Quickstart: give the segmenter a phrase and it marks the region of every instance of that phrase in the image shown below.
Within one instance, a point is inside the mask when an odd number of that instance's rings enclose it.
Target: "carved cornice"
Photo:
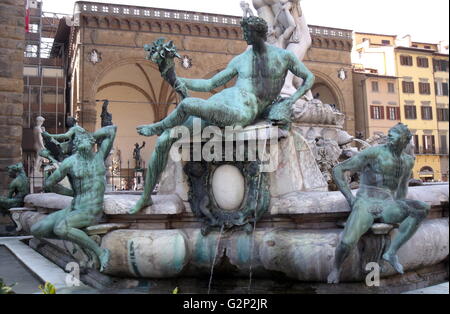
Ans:
[[[111,29],[141,32],[148,32],[210,37],[237,40],[243,40],[242,31],[240,25],[241,17],[235,16],[213,14],[165,9],[112,4],[92,2],[77,2],[76,14],[81,23],[81,26],[90,28]],[[309,25],[310,31],[313,41],[313,47],[347,51],[351,51],[352,47],[352,30]]]

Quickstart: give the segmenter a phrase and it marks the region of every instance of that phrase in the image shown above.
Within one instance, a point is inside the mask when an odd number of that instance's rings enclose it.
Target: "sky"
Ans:
[[[412,36],[412,41],[435,43],[444,40],[449,41],[449,0],[315,0],[302,0],[302,8],[307,20],[308,24],[314,25],[348,29],[361,32],[377,33],[403,36],[408,34]],[[104,0],[100,2],[184,10],[231,15],[241,15],[240,0]],[[75,0],[42,0],[44,4],[43,10],[48,12],[72,14]],[[247,0],[250,4],[251,0]]]

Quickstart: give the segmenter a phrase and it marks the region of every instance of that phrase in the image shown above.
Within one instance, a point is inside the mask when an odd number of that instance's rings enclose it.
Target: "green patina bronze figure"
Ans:
[[[9,185],[8,190],[8,196],[6,197],[0,196],[0,212],[5,215],[10,208],[18,207],[22,207],[24,204],[24,197],[30,193],[30,185],[29,180],[25,173],[24,168],[22,163],[18,163],[7,167],[8,173],[13,180]]]
[[[403,274],[404,270],[398,259],[397,252],[415,233],[423,220],[427,217],[430,206],[422,202],[406,199],[408,190],[408,183],[411,177],[415,159],[403,151],[411,141],[412,135],[406,125],[400,123],[389,131],[387,144],[366,149],[359,154],[334,168],[333,175],[336,184],[351,206],[352,212],[347,222],[341,239],[336,249],[335,259],[333,269],[328,278],[328,283],[339,283],[341,266],[359,240],[371,227],[376,222],[391,224],[400,224],[399,231],[390,244],[383,255],[383,259],[391,264],[397,272]],[[344,173],[348,171],[361,172],[361,185],[356,197],[352,193],[347,183]]]
[[[105,161],[111,151],[117,130],[117,126],[107,126],[92,134],[78,126],[74,126],[67,134],[53,137],[60,139],[70,137],[73,141],[73,148],[72,155],[62,161],[59,166],[45,181],[45,189],[51,189],[67,176],[71,184],[73,192],[73,200],[70,207],[51,214],[33,226],[31,230],[32,235],[41,238],[51,238],[69,240],[94,253],[99,260],[101,272],[106,267],[109,257],[109,251],[100,247],[81,229],[91,226],[102,212],[104,199],[106,170]],[[97,152],[94,151],[94,146],[97,142]]]
[[[267,113],[269,107],[275,104],[277,109],[267,115],[277,117],[272,120],[289,120],[292,105],[312,87],[314,80],[314,76],[294,54],[288,51],[266,44],[268,28],[267,23],[259,17],[247,17],[241,22],[245,39],[252,47],[240,55],[234,58],[225,69],[210,79],[188,79],[175,77],[173,58],[178,56],[172,43],[164,45],[164,39],[144,48],[148,53],[147,59],[158,64],[163,77],[173,86],[183,99],[174,111],[160,122],[138,127],[138,133],[144,136],[160,135],[151,159],[148,164],[148,170],[146,176],[144,193],[130,213],[135,214],[143,208],[152,204],[151,194],[160,177],[166,165],[171,145],[178,139],[169,137],[171,128],[183,125],[191,129],[194,116],[203,120],[204,125],[212,125],[220,127],[233,126],[247,127]],[[304,82],[294,95],[288,98],[280,100],[279,95],[289,71],[302,78]],[[206,100],[198,98],[189,97],[187,91],[209,92],[230,82],[233,78],[237,78],[236,85],[225,89]]]

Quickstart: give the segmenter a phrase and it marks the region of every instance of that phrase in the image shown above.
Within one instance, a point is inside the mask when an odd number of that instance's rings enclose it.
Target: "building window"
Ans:
[[[165,12],[164,15],[166,18],[170,18],[170,12]]]
[[[92,5],[91,7],[91,11],[96,12],[97,12],[98,8],[96,5]]]
[[[388,120],[400,120],[400,108],[398,107],[387,107],[388,115]]]
[[[150,11],[148,10],[144,10],[144,15],[146,16],[150,16]]]
[[[371,106],[371,119],[378,120],[383,120],[384,118],[384,107],[382,106]]]
[[[389,40],[382,40],[382,45],[390,45],[391,43],[391,41]]]
[[[449,120],[449,109],[443,108],[438,108],[437,111],[437,115],[438,121],[443,122],[448,122]]]
[[[419,137],[418,135],[414,135],[413,137],[414,145],[414,152],[415,154],[419,154],[420,152],[420,148]]]
[[[103,13],[108,13],[109,12],[109,8],[105,6],[103,6],[102,9]]]
[[[372,92],[379,92],[379,86],[378,82],[375,82],[375,81],[371,83],[372,87]]]
[[[449,96],[449,84],[445,82],[442,82],[443,97],[444,96]]]
[[[408,56],[402,55],[404,56],[400,56],[400,61],[401,65],[406,66],[412,66],[413,64],[413,60],[412,56]]]
[[[415,91],[414,86],[414,82],[403,81],[402,83],[402,87],[403,93],[414,93]]]
[[[128,8],[124,8],[123,10],[123,14],[129,14],[130,12]]]
[[[447,155],[448,155],[448,148],[447,139],[447,135],[441,135],[440,138],[440,154]]]
[[[189,14],[184,14],[184,19],[189,20],[187,19],[191,19],[190,18]]]
[[[174,18],[179,19],[180,18],[180,14],[178,13],[174,13]]]
[[[118,14],[119,12],[119,8],[115,7],[113,9],[113,13]]]
[[[194,15],[194,19],[195,21],[199,21],[200,17],[198,15]]]
[[[434,154],[436,153],[435,146],[435,136],[431,135],[424,135],[423,138],[423,144],[424,146],[423,153],[428,154]]]
[[[421,109],[422,119],[425,120],[433,120],[433,116],[432,107],[430,106],[422,106]]]
[[[30,24],[29,27],[29,32],[32,33],[38,33],[39,29],[39,25],[37,24]]]
[[[161,14],[160,11],[155,11],[154,14],[155,17],[160,17]]]
[[[388,83],[388,92],[391,93],[395,93],[395,87],[394,83]]]
[[[434,71],[437,72],[449,72],[449,61],[447,60],[438,60],[434,59],[433,62]]]
[[[214,23],[218,23],[218,17],[213,17],[213,21]]]
[[[417,119],[417,115],[416,106],[412,105],[405,105],[405,115],[406,119],[408,119],[412,120]]]
[[[38,54],[37,55],[38,50],[38,46],[36,45],[26,45],[26,47],[24,53],[24,57],[31,58],[37,58]]]
[[[422,57],[417,57],[417,63],[418,67],[427,68],[429,67],[429,63],[428,58]]]
[[[205,22],[209,22],[209,17],[208,16],[204,16],[203,19]]]
[[[134,11],[134,15],[140,15],[140,10],[136,9],[134,9],[133,13]]]
[[[419,82],[419,93],[423,95],[429,95],[431,94],[430,83],[425,83]]]

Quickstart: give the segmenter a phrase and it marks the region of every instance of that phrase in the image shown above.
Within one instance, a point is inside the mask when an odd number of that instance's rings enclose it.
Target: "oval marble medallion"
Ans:
[[[218,206],[223,210],[228,211],[233,211],[238,210],[244,199],[245,195],[245,180],[240,170],[236,167],[229,165],[222,165],[216,169],[213,175],[212,182],[212,189],[213,195],[216,201]]]

